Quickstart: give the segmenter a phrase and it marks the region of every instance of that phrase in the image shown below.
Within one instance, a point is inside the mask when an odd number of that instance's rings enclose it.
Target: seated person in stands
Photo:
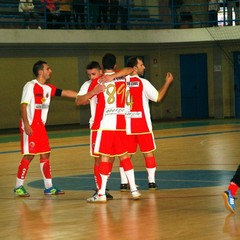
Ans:
[[[184,2],[183,0],[169,0],[169,6],[171,15],[172,23],[174,28],[179,28],[180,26],[181,18],[180,14],[180,10],[181,6],[185,3]]]
[[[69,28],[71,25],[72,7],[72,1],[74,0],[58,0],[59,6],[59,12],[58,23],[59,21],[57,28]]]
[[[75,26],[78,30],[80,28],[84,29],[86,28],[85,23],[85,5],[84,0],[73,0],[73,4],[72,9],[73,7],[73,12],[74,16],[73,14],[75,25]],[[79,17],[81,22],[79,24]]]
[[[129,13],[130,6],[132,6],[133,5],[131,0],[119,0],[119,12],[120,16],[121,28],[122,30],[126,30],[128,29]]]
[[[24,23],[25,28],[29,29],[30,28],[29,23],[31,18],[32,19],[39,20],[39,16],[38,15],[34,10],[34,5],[32,0],[20,0],[19,4],[19,8],[18,8],[20,13],[23,14],[24,19],[25,23],[25,25]],[[37,28],[41,29],[40,25],[37,25]],[[34,25],[36,25],[35,23]]]
[[[118,19],[118,16],[119,4],[118,0],[109,0],[109,12],[110,24],[110,28],[111,30],[115,30],[116,28],[117,23]]]
[[[43,6],[42,10],[42,14],[45,18],[46,15],[46,22],[47,20],[46,28],[51,29],[57,28],[56,27],[54,23],[58,18],[59,16],[59,12],[57,10],[56,5],[58,2],[58,0],[41,0],[42,6]]]

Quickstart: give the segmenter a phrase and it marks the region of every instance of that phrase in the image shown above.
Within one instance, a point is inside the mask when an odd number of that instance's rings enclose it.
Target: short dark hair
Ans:
[[[47,62],[40,60],[36,62],[33,66],[33,73],[37,78],[39,71],[39,70],[43,70],[44,64],[47,64]]]
[[[95,68],[99,70],[101,70],[101,68],[100,64],[96,61],[91,61],[91,62],[87,64],[86,69],[87,70],[95,69]]]
[[[114,67],[116,64],[116,57],[115,55],[111,53],[108,53],[104,55],[102,59],[102,63],[103,69],[114,69]]]
[[[133,57],[128,58],[127,63],[127,67],[129,67],[134,68],[132,67],[137,66],[138,60],[139,60],[143,61],[142,57],[137,56],[133,56]]]

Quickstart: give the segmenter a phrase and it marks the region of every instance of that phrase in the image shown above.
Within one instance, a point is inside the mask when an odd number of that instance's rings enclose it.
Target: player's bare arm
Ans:
[[[133,72],[133,68],[129,67],[125,67],[127,68],[124,68],[119,71],[114,73],[115,74],[107,75],[103,75],[98,81],[101,83],[109,82],[116,78],[128,75],[132,73]]]
[[[158,98],[157,101],[160,102],[164,97],[165,96],[167,91],[173,80],[173,76],[172,73],[168,72],[166,75],[165,82],[165,84],[160,88],[158,92],[159,92]]]
[[[71,98],[76,98],[77,96],[77,92],[72,90],[62,90],[62,92],[61,96]]]
[[[89,104],[89,101],[93,96],[98,94],[104,91],[105,90],[105,86],[101,84],[97,84],[94,88],[94,89],[83,95],[78,95],[76,98],[75,102],[77,106],[84,105],[85,105]]]
[[[24,128],[25,133],[30,136],[30,134],[31,136],[33,132],[28,120],[27,115],[27,105],[29,104],[25,103],[23,103],[20,105],[20,109],[22,120],[23,120]]]

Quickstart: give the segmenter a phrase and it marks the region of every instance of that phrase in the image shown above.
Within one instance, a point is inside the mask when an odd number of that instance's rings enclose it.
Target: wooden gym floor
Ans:
[[[0,224],[0,239],[9,240],[52,240],[65,239],[76,240],[93,239],[116,240],[121,239],[142,240],[183,240],[187,239],[202,240],[222,239],[221,240],[240,239],[240,207],[236,199],[236,214],[230,214],[224,207],[222,195],[235,171],[240,163],[240,120],[230,119],[232,120],[215,120],[155,123],[154,127],[157,149],[155,153],[158,164],[158,169],[156,175],[156,181],[159,187],[157,191],[147,191],[147,178],[142,154],[138,153],[132,158],[135,168],[136,180],[142,194],[142,200],[132,200],[129,192],[119,192],[120,180],[118,170],[118,160],[115,161],[114,168],[108,186],[114,199],[105,204],[87,203],[86,199],[94,193],[93,166],[93,160],[89,155],[89,129],[77,129],[57,131],[49,131],[50,140],[52,149],[51,158],[52,173],[54,184],[65,190],[67,194],[60,196],[43,196],[43,184],[39,166],[39,160],[36,156],[31,165],[24,185],[31,195],[29,198],[20,198],[15,196],[13,192],[17,169],[21,156],[19,150],[19,139],[18,134],[1,134],[0,143],[0,177],[1,181],[0,190],[0,207],[1,211]]]

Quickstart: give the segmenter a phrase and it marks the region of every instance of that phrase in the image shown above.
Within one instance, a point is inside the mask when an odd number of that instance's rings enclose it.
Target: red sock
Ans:
[[[121,164],[125,172],[126,171],[134,169],[133,168],[133,166],[130,158],[126,158],[121,160]]]
[[[99,167],[99,174],[105,175],[109,175],[111,173],[112,169],[113,163],[109,162],[100,162]]]
[[[40,159],[40,167],[43,175],[46,179],[50,179],[52,178],[51,175],[50,163],[49,159]]]
[[[119,166],[123,168],[123,165],[121,160]]]
[[[154,156],[150,157],[146,157],[145,159],[145,162],[146,168],[156,168],[156,161]]]
[[[29,160],[23,158],[20,162],[18,169],[17,178],[22,179],[20,180],[24,180],[28,171],[30,162]]]
[[[229,191],[230,189],[232,194],[235,198],[238,188],[239,188],[238,185],[233,182],[231,182],[228,188]]]

